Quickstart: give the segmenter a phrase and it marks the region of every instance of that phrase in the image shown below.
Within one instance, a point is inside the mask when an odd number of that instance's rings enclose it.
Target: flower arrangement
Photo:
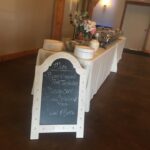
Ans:
[[[86,12],[80,13],[82,12],[76,12],[72,15],[71,13],[70,16],[70,22],[74,27],[74,32],[73,39],[86,40],[87,40],[91,39],[96,32],[96,22],[93,21],[89,19],[88,13]]]

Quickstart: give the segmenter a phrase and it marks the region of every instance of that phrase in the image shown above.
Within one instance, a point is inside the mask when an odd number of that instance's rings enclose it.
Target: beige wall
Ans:
[[[121,27],[120,26],[120,24],[123,12],[125,1],[126,0],[110,0],[111,4],[111,5],[105,8],[101,5],[101,1],[98,3],[97,4],[93,11],[93,14],[92,19],[97,22],[97,24],[103,25],[106,26],[111,26],[115,28]]]
[[[149,31],[146,44],[145,50],[150,53],[150,28]]]
[[[62,31],[62,39],[68,38],[72,38],[73,34],[73,27],[70,23],[69,14],[71,13],[70,6],[70,0],[66,0],[65,2],[64,17]],[[75,6],[72,6],[72,10],[73,8]]]
[[[40,48],[42,46],[44,37],[45,38],[49,38],[50,36],[51,30],[52,18],[53,6],[54,0],[43,0],[45,1],[39,0],[2,0],[4,1],[0,1],[0,54],[11,53],[20,51],[29,50],[36,48]]]
[[[62,30],[62,39],[71,38],[73,37],[74,28],[73,27],[70,23],[70,19],[69,15],[70,13],[74,13],[76,11],[77,7],[77,0],[71,0],[73,1],[69,0],[65,0],[65,4],[64,15],[63,25]],[[71,5],[69,4],[72,3]]]

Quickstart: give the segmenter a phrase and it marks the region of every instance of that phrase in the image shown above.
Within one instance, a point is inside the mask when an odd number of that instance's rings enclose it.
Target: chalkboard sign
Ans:
[[[47,58],[42,65],[36,66],[35,76],[33,102],[32,113],[31,130],[30,139],[39,139],[39,133],[70,132],[76,132],[76,138],[83,138],[84,132],[84,121],[85,105],[86,73],[84,69],[81,66],[77,59],[72,55],[65,52],[59,52],[52,55]]]
[[[47,71],[43,74],[42,94],[41,105],[40,125],[45,125],[50,124],[48,125],[63,124],[77,124],[77,113],[78,107],[79,87],[79,76],[76,72],[73,66],[69,60],[60,58],[54,61]]]

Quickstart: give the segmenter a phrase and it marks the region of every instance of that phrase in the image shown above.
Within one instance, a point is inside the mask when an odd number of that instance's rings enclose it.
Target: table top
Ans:
[[[117,47],[117,43],[121,42],[122,41],[126,40],[126,38],[124,37],[120,37],[119,39],[115,41],[110,44],[105,48],[99,48],[95,53],[94,57],[91,59],[87,59],[77,58],[82,65],[87,64],[89,64],[94,61],[100,57],[101,57],[106,54],[111,50]],[[42,49],[39,50],[40,56],[41,54],[46,55],[51,55],[55,53],[55,51],[51,51]],[[74,55],[73,52],[65,51],[64,49],[64,51],[69,53],[73,55]]]

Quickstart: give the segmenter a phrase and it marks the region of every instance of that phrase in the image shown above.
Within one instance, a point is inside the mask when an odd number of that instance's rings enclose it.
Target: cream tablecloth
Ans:
[[[85,111],[88,112],[89,112],[90,108],[90,102],[94,95],[95,94],[96,94],[98,90],[101,86],[110,73],[111,72],[117,72],[117,67],[118,61],[122,58],[122,54],[126,39],[125,37],[121,37],[121,38],[113,43],[107,47],[107,49],[100,48],[96,53],[93,59],[88,60],[82,59],[78,59],[81,65],[82,66],[86,69],[86,73],[87,77],[86,82],[87,80],[86,87],[86,96],[85,101],[86,99],[85,107]],[[40,49],[38,53],[36,64],[37,65],[41,65],[50,55],[54,54],[54,52],[42,49]],[[34,83],[33,85],[32,94],[34,94]]]

